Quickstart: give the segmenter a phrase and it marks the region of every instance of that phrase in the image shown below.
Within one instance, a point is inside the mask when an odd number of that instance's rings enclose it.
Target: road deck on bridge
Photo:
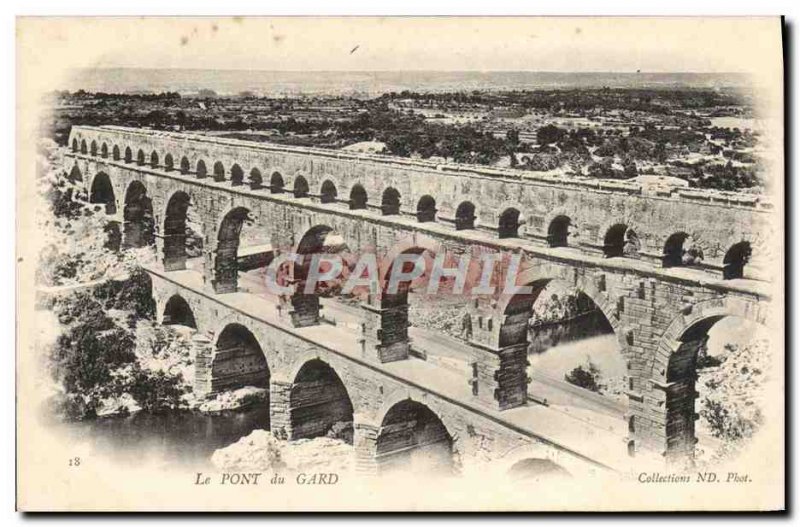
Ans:
[[[242,291],[220,295],[207,292],[204,287],[202,274],[194,270],[166,272],[150,266],[149,271],[174,283],[257,320],[311,342],[334,353],[420,389],[495,421],[524,435],[539,439],[591,461],[616,470],[624,470],[635,467],[641,468],[650,456],[654,462],[662,462],[653,453],[643,452],[634,458],[628,456],[624,437],[555,409],[534,403],[518,408],[502,411],[484,406],[475,401],[465,377],[452,369],[416,358],[388,363],[382,363],[364,358],[358,341],[359,333],[345,324],[339,325],[324,324],[305,328],[293,328],[287,315],[281,316],[276,303],[267,297]],[[434,346],[442,344],[428,343]]]

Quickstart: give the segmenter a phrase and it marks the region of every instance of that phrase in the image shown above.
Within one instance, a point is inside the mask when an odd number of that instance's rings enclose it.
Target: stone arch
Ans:
[[[265,355],[257,339],[252,331],[244,325],[234,322],[229,322],[218,332],[213,347],[213,358],[211,362],[210,380],[211,392],[217,392],[236,389],[248,386],[266,388],[270,387],[270,369]]]
[[[437,210],[436,205],[436,201],[431,195],[424,195],[419,200],[417,204],[417,212],[416,210],[417,221],[421,223],[426,222],[435,222]]]
[[[270,181],[270,193],[275,194],[283,193],[285,188],[285,183],[283,178],[280,172],[274,171],[271,176]]]
[[[311,255],[325,253],[341,253],[343,243],[330,243],[331,239],[341,241],[341,239],[329,225],[319,224],[310,228],[302,235],[294,248],[294,253],[302,256],[302,260],[292,266],[291,275],[296,287],[291,299],[293,310],[291,315],[294,327],[304,327],[318,324],[320,320],[320,307],[319,290],[306,294],[305,289],[312,260]]]
[[[124,155],[124,162],[127,163],[131,163],[133,160],[133,154],[131,149],[128,145],[125,150]]]
[[[500,239],[515,238],[520,238],[520,229],[524,222],[523,219],[522,214],[518,208],[510,207],[504,210],[500,215],[498,221],[498,236]]]
[[[112,158],[115,162],[116,161],[120,160],[120,149],[118,145],[114,145],[112,151]]]
[[[493,378],[476,371],[473,376],[476,382],[473,386],[473,392],[479,399],[499,405],[501,410],[523,405],[527,400],[528,379],[527,362],[530,343],[531,321],[534,304],[547,285],[556,280],[576,290],[584,296],[584,302],[591,301],[605,319],[606,331],[614,333],[621,363],[628,364],[628,346],[623,334],[619,329],[619,321],[615,313],[611,312],[609,302],[590,280],[578,279],[568,269],[553,265],[544,264],[524,270],[517,278],[518,288],[514,294],[503,294],[498,298],[490,317],[486,321],[486,326],[482,327],[480,318],[474,326],[489,336],[489,343],[501,350],[503,359]],[[597,323],[604,323],[600,317]],[[499,327],[493,328],[494,321]]]
[[[96,140],[92,140],[90,146],[90,153],[92,156],[96,156],[98,148]]]
[[[165,305],[161,320],[163,325],[180,325],[192,328],[197,330],[197,325],[195,317],[190,305],[183,297],[176,293],[169,298]]]
[[[101,146],[101,157],[104,158],[108,158],[109,151],[108,150],[108,146],[106,142],[103,142]]]
[[[431,408],[428,401],[423,403],[408,397],[393,404],[382,414],[381,423],[376,440],[376,461],[378,474],[386,474],[398,469],[406,471],[410,470],[417,474],[438,475],[453,475],[457,470],[455,445],[456,439],[448,429],[440,415]]]
[[[72,143],[72,148],[71,148],[73,152],[78,152],[79,150],[79,146],[77,138],[73,138]]]
[[[216,161],[213,166],[213,177],[215,181],[225,181],[225,169],[223,163],[219,161]]]
[[[294,375],[289,395],[289,407],[290,439],[310,438],[328,435],[332,433],[352,444],[354,408],[346,387],[340,376],[329,363],[318,358],[313,358],[304,362]]]
[[[687,232],[679,231],[669,236],[664,245],[662,260],[662,264],[664,268],[685,266],[692,266],[701,264],[704,258],[703,250],[691,243],[692,238]]]
[[[192,203],[189,195],[182,191],[176,191],[169,197],[164,215],[163,242],[163,266],[166,271],[182,270],[186,268],[186,261],[187,257],[186,244],[187,212]]]
[[[495,317],[503,317],[510,311],[516,311],[523,306],[519,305],[513,306],[512,304],[530,302],[531,306],[541,291],[541,287],[554,280],[570,285],[587,296],[602,313],[614,331],[621,351],[623,355],[628,346],[621,329],[615,307],[607,294],[599,290],[594,280],[588,276],[575,276],[571,269],[557,265],[542,264],[522,270],[518,275],[517,279],[518,289],[527,286],[533,286],[534,290],[532,294],[518,293],[501,295],[496,303],[495,312]],[[537,292],[537,285],[540,289]]]
[[[116,198],[112,182],[109,176],[104,172],[99,172],[94,177],[90,188],[89,203],[105,204],[105,211],[107,215],[115,215],[117,211]]]
[[[527,481],[532,480],[537,481],[541,479],[550,479],[554,477],[570,477],[571,475],[566,469],[546,458],[526,458],[517,462],[508,469],[507,476],[509,479],[517,481]]]
[[[745,267],[749,262],[752,255],[752,247],[749,241],[741,241],[730,247],[726,253],[723,260],[723,279],[727,280],[734,279],[744,278],[744,271]]]
[[[378,300],[380,309],[380,330],[377,337],[379,342],[378,348],[381,362],[386,362],[408,358],[409,342],[408,328],[410,324],[408,315],[409,305],[409,295],[413,281],[403,280],[397,284],[396,290],[392,290],[391,278],[394,268],[398,265],[399,257],[403,255],[415,255],[414,260],[404,258],[399,265],[403,265],[402,272],[410,272],[422,261],[424,266],[425,252],[430,256],[435,256],[441,252],[439,244],[426,236],[417,235],[402,241],[380,262],[380,296]]]
[[[297,175],[294,179],[293,190],[293,194],[295,198],[305,198],[309,196],[309,186],[308,182],[305,177],[301,175]]]
[[[335,185],[330,179],[326,179],[321,186],[320,195],[320,199],[321,203],[325,204],[330,203],[335,203],[337,199],[337,190]]]
[[[652,354],[650,362],[650,378],[656,390],[663,393],[663,398],[654,412],[664,416],[663,421],[636,422],[636,430],[639,436],[646,440],[663,438],[663,451],[668,460],[680,460],[693,458],[696,443],[695,428],[695,405],[696,363],[698,352],[707,342],[709,330],[720,320],[727,317],[738,317],[762,325],[767,325],[767,312],[756,302],[748,299],[725,296],[704,301],[693,305],[687,314],[680,314],[674,318],[660,340],[656,353]]]
[[[471,201],[464,201],[459,204],[456,210],[455,221],[455,226],[456,230],[469,230],[475,228],[476,211],[475,206]]]
[[[401,207],[401,197],[399,191],[393,187],[387,187],[384,191],[382,195],[381,209],[382,215],[396,215],[400,213]]]
[[[85,139],[82,139],[80,145],[80,150],[81,154],[86,154],[88,153],[88,149],[87,144]]]
[[[255,190],[259,189],[263,187],[263,180],[261,172],[258,168],[254,167],[250,172],[249,177],[249,185],[251,189]]]
[[[172,155],[173,154],[168,153],[165,155],[164,162],[164,167],[166,172],[172,171],[174,168],[174,159]]]
[[[185,156],[184,155],[181,159],[180,164],[180,172],[182,175],[186,175],[190,173],[191,166],[190,165],[189,159]]]
[[[567,452],[541,443],[528,443],[515,446],[503,453],[493,462],[490,470],[498,477],[508,478],[513,477],[512,468],[516,465],[527,460],[545,460],[554,465],[560,467],[566,472],[565,476],[576,476],[594,472],[599,468],[590,462],[581,460],[571,455]],[[530,479],[520,474],[522,480]],[[549,468],[545,466],[540,468]],[[535,469],[540,467],[531,467]]]
[[[201,159],[197,161],[196,168],[196,176],[198,179],[202,179],[206,177],[207,175],[207,168],[206,164],[204,160]]]
[[[151,153],[150,158],[150,166],[153,168],[158,168],[159,166],[159,158],[158,154],[154,149]]]
[[[146,163],[146,159],[144,151],[140,148],[137,152],[136,164],[139,166],[144,166]]]
[[[243,184],[244,180],[244,172],[239,164],[234,163],[231,168],[231,185],[235,186],[239,186]]]
[[[83,182],[83,176],[79,167],[78,163],[74,163],[70,172],[68,176],[68,179],[73,182]]]
[[[125,247],[141,247],[152,244],[154,240],[154,220],[152,202],[143,183],[139,181],[132,181],[126,190],[123,214],[123,243]]]
[[[349,206],[350,210],[361,210],[367,208],[368,201],[368,197],[365,189],[361,184],[356,183],[351,189],[349,201]]]
[[[572,225],[571,219],[565,215],[557,215],[550,223],[548,227],[547,238],[548,245],[551,247],[565,247],[569,245],[568,239],[570,234],[570,230]]]
[[[227,212],[220,223],[217,232],[217,245],[215,251],[214,277],[212,281],[212,285],[216,293],[223,293],[236,292],[238,285],[238,265],[237,261],[241,230],[245,222],[249,220],[250,210],[244,207],[234,207]]]
[[[603,250],[604,256],[608,258],[617,257],[637,257],[641,244],[638,236],[634,230],[624,223],[617,223],[608,228],[604,237]]]

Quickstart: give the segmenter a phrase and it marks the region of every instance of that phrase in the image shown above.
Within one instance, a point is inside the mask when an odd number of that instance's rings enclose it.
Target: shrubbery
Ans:
[[[601,391],[600,380],[600,371],[595,364],[588,359],[586,365],[580,365],[576,367],[564,376],[565,381],[576,386],[598,393]]]

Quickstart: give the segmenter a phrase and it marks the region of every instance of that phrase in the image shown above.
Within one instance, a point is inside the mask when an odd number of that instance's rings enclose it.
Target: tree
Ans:
[[[600,372],[596,365],[587,359],[586,365],[580,365],[576,367],[564,376],[565,381],[576,386],[595,392],[600,392],[600,384],[599,386]]]
[[[551,124],[545,125],[547,126],[542,127],[537,130],[537,142],[541,145],[548,145],[557,142],[563,138],[566,132],[562,129]]]

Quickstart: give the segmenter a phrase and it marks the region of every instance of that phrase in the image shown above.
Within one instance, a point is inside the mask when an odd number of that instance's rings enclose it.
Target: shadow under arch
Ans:
[[[324,436],[341,438],[349,444],[353,444],[353,404],[343,381],[331,365],[319,358],[313,358],[304,362],[294,376],[289,398],[290,439],[310,438]]]
[[[453,474],[457,471],[454,456],[454,439],[442,420],[431,408],[409,397],[394,404],[384,413],[376,441],[376,462],[378,474],[385,475],[396,471],[412,472],[416,475],[444,476]]]
[[[212,285],[216,293],[229,293],[237,291],[238,283],[238,266],[237,259],[241,232],[245,222],[250,220],[250,210],[244,207],[235,207],[227,212],[222,218],[217,231],[215,254],[214,273]]]
[[[106,215],[115,215],[117,211],[116,198],[114,191],[113,185],[109,176],[104,172],[98,172],[95,176],[92,181],[89,197],[89,202],[95,204],[104,204]]]
[[[198,329],[195,317],[190,305],[183,297],[178,294],[174,294],[166,302],[162,316],[162,325],[180,325],[194,329]]]
[[[125,247],[135,248],[154,244],[154,220],[152,202],[143,183],[139,181],[132,181],[126,190],[123,214],[123,243]]]
[[[231,321],[218,334],[214,347],[213,359],[211,365],[211,392],[217,392],[236,389],[248,386],[266,388],[270,387],[270,369],[265,354],[253,333],[245,326]]]

